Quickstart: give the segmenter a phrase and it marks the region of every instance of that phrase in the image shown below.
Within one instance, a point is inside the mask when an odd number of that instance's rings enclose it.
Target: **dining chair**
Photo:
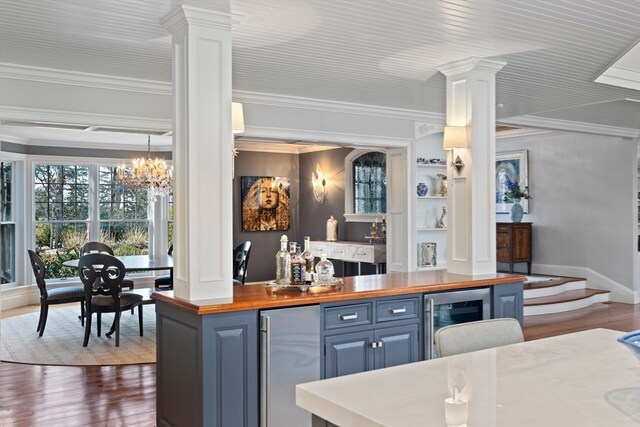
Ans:
[[[173,290],[173,282],[171,273],[165,275],[161,275],[155,278],[155,287],[159,290]],[[172,257],[173,249],[173,244],[171,244],[168,249],[167,254]]]
[[[84,244],[80,249],[80,255],[81,257],[87,254],[92,253],[104,253],[113,256],[115,255],[113,249],[108,245],[102,242],[91,241]],[[122,282],[122,287],[130,290],[134,289],[134,280],[126,278]]]
[[[140,336],[143,336],[143,299],[142,295],[122,291],[121,287],[125,272],[124,264],[113,256],[102,253],[91,253],[80,258],[78,265],[79,276],[84,286],[85,309],[86,313],[85,330],[83,346],[87,347],[91,330],[91,320],[93,312],[97,314],[97,336],[100,336],[101,328],[101,313],[115,313],[113,326],[105,335],[109,338],[115,331],[116,337],[116,347],[119,347],[121,311],[138,307],[138,312]]]
[[[435,347],[438,356],[442,357],[484,349],[523,342],[524,340],[522,329],[518,320],[511,318],[497,318],[457,324],[444,327],[436,331],[434,335]]]
[[[233,273],[234,285],[244,285],[246,277],[251,248],[251,241],[245,241],[236,247],[233,252]]]
[[[41,258],[33,250],[28,250],[28,253],[33,271],[40,294],[40,314],[36,331],[39,332],[39,336],[43,336],[47,321],[49,305],[77,302],[80,302],[81,314],[81,325],[84,325],[84,302],[85,296],[83,287],[79,286],[72,286],[57,288],[47,288],[45,280],[45,265]]]

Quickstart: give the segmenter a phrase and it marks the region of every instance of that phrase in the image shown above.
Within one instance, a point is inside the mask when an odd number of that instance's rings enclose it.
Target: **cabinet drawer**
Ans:
[[[310,250],[315,257],[321,257],[322,254],[327,254],[327,245],[320,243],[315,242],[311,242],[310,246]]]
[[[324,328],[327,330],[351,326],[369,325],[373,323],[372,314],[372,303],[363,303],[337,307],[333,307],[325,308],[324,315]]]
[[[375,252],[373,247],[370,247],[358,245],[359,246],[346,246],[346,259],[351,261],[360,262],[375,263]]]
[[[328,248],[327,257],[331,259],[345,260],[346,256],[346,246],[337,244],[336,245],[332,245]]]
[[[376,301],[376,322],[382,322],[396,320],[415,319],[419,317],[419,301],[418,297],[412,297],[410,298],[406,298],[380,301]]]

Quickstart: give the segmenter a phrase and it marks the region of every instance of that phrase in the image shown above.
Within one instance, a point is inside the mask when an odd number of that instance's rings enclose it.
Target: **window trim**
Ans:
[[[365,214],[359,213],[354,213],[353,192],[353,161],[365,153],[374,152],[380,152],[386,155],[386,149],[380,148],[382,149],[355,149],[345,157],[344,180],[345,178],[345,209],[344,216],[346,222],[360,222],[365,223],[374,222],[377,218],[380,222],[382,218],[386,213],[370,213]]]

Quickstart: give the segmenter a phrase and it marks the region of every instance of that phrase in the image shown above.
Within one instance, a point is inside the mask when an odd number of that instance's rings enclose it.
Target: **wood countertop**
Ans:
[[[524,281],[525,276],[500,273],[476,276],[453,274],[442,271],[394,272],[386,274],[348,277],[344,278],[344,285],[339,287],[313,287],[305,293],[295,290],[277,290],[266,288],[264,283],[253,283],[233,287],[233,298],[225,299],[189,301],[174,296],[173,291],[156,292],[151,296],[158,302],[168,304],[185,311],[201,315],[250,310],[279,308],[342,301],[429,292],[463,289],[505,284]]]

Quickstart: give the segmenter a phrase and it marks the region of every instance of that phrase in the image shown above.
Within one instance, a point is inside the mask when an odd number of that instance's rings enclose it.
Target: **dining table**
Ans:
[[[428,426],[503,426],[536,427],[544,426],[565,427],[585,426],[596,427],[640,427],[640,360],[625,346],[616,340],[626,333],[608,329],[593,329],[584,331],[366,372],[296,385],[296,404],[313,414],[314,426]]]

